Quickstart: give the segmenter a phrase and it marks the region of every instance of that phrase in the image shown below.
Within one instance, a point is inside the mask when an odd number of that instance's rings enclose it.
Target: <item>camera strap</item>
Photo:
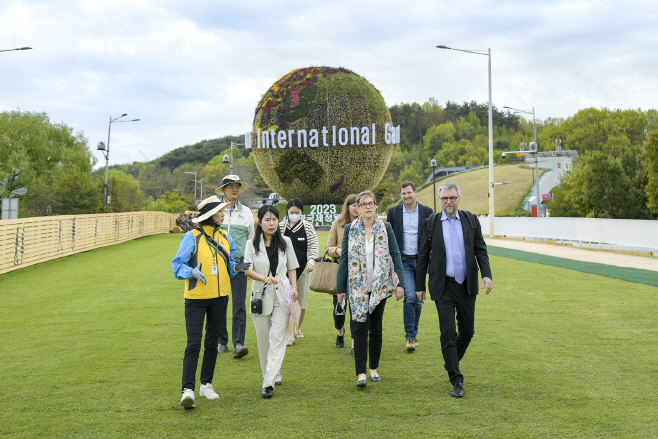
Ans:
[[[266,291],[268,284],[264,283],[263,289],[261,293],[261,299],[262,299]],[[271,269],[270,271],[269,269],[268,274],[266,277],[269,277],[271,273]],[[253,290],[252,292],[252,299],[253,297]]]

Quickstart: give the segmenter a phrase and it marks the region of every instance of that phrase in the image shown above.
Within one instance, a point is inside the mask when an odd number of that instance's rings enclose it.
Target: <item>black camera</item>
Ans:
[[[262,314],[262,299],[258,299],[252,298],[251,301],[250,305],[251,313],[259,315]]]
[[[252,296],[250,304],[251,313],[260,315],[262,312],[263,307],[262,300],[266,291],[267,285],[265,283],[261,294],[261,298],[257,299]]]

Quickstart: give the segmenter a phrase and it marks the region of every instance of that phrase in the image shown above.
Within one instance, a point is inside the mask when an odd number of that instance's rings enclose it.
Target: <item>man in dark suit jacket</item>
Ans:
[[[414,182],[406,181],[401,184],[401,191],[400,195],[403,203],[392,207],[388,211],[387,220],[391,225],[399,248],[402,255],[403,270],[405,278],[405,289],[403,311],[403,317],[406,340],[405,349],[413,352],[418,346],[417,337],[419,321],[422,309],[422,302],[416,297],[415,290],[416,264],[421,242],[423,221],[432,213],[432,209],[421,204],[416,201],[417,193]]]
[[[482,271],[482,288],[486,288],[486,295],[491,291],[493,284],[486,244],[482,235],[478,219],[471,212],[458,210],[460,195],[459,187],[451,182],[444,182],[439,189],[438,194],[442,212],[440,216],[434,215],[424,222],[421,248],[419,252],[415,287],[418,299],[424,302],[426,293],[425,281],[428,271],[430,295],[436,306],[440,323],[441,345],[446,369],[453,388],[451,395],[455,397],[463,397],[463,376],[459,369],[459,364],[474,334],[474,319],[475,303],[478,292],[478,271]],[[458,324],[455,328],[455,313]]]

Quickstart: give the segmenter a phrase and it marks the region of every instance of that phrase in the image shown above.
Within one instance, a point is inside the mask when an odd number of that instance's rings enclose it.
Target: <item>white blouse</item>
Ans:
[[[366,239],[366,268],[367,290],[368,292],[372,291],[372,287],[374,272],[374,233],[371,237]]]

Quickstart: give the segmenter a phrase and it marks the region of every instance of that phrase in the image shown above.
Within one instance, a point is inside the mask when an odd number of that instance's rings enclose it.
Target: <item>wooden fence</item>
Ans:
[[[176,215],[162,212],[132,212],[126,213],[57,216],[49,217],[38,217],[0,221],[0,274],[42,262],[97,248],[106,246],[149,235],[169,232],[175,224]]]

